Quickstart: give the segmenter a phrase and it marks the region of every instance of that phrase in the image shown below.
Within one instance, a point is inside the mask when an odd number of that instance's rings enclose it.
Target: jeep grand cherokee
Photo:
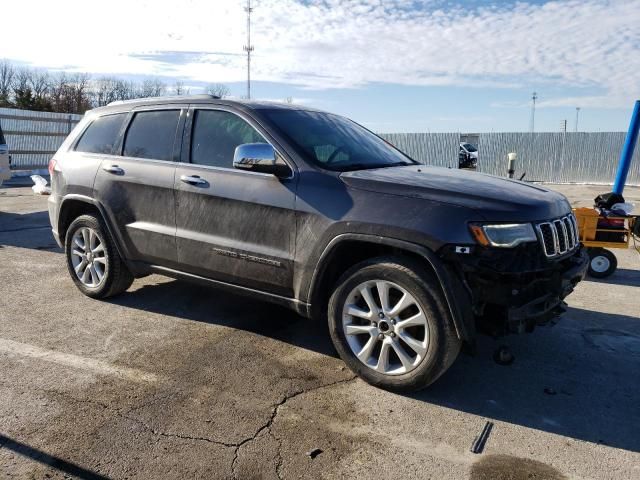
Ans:
[[[136,277],[156,273],[204,283],[285,305],[308,317],[326,319],[334,345],[345,363],[366,381],[385,388],[402,391],[419,389],[433,383],[453,363],[463,343],[473,344],[477,331],[499,334],[526,331],[562,312],[563,299],[583,277],[588,263],[577,237],[575,218],[565,197],[542,187],[482,174],[423,166],[361,126],[341,116],[297,106],[222,100],[208,95],[118,102],[89,112],[66,140],[50,163],[53,191],[48,204],[54,237],[65,250],[69,274],[79,289],[92,298],[104,298],[124,292]]]

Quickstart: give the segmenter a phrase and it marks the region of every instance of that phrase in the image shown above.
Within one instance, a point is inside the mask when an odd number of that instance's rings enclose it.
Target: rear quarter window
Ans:
[[[125,113],[106,115],[95,119],[83,133],[76,145],[74,150],[80,152],[88,153],[111,154],[119,133],[127,114]]]

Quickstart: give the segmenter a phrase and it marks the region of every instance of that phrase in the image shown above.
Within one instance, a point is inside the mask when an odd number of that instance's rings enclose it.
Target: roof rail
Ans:
[[[131,103],[142,102],[151,102],[160,100],[165,101],[179,101],[181,102],[195,100],[220,99],[221,97],[215,95],[209,94],[196,94],[192,95],[172,96],[149,97],[145,97],[125,100],[120,100],[114,101],[109,103],[108,106],[119,105]]]

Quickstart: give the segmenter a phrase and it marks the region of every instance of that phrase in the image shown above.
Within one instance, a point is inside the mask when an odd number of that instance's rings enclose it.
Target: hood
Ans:
[[[455,169],[425,166],[406,166],[344,172],[339,176],[348,186],[364,190],[421,199],[471,208],[475,210],[488,221],[534,221],[545,220],[565,215],[572,210],[566,198],[561,194],[540,186],[485,174]]]

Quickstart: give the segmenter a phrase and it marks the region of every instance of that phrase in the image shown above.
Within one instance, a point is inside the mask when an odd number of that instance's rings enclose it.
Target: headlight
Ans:
[[[508,248],[514,247],[522,243],[538,241],[531,223],[524,223],[522,224],[471,224],[470,228],[475,238],[481,245]]]

